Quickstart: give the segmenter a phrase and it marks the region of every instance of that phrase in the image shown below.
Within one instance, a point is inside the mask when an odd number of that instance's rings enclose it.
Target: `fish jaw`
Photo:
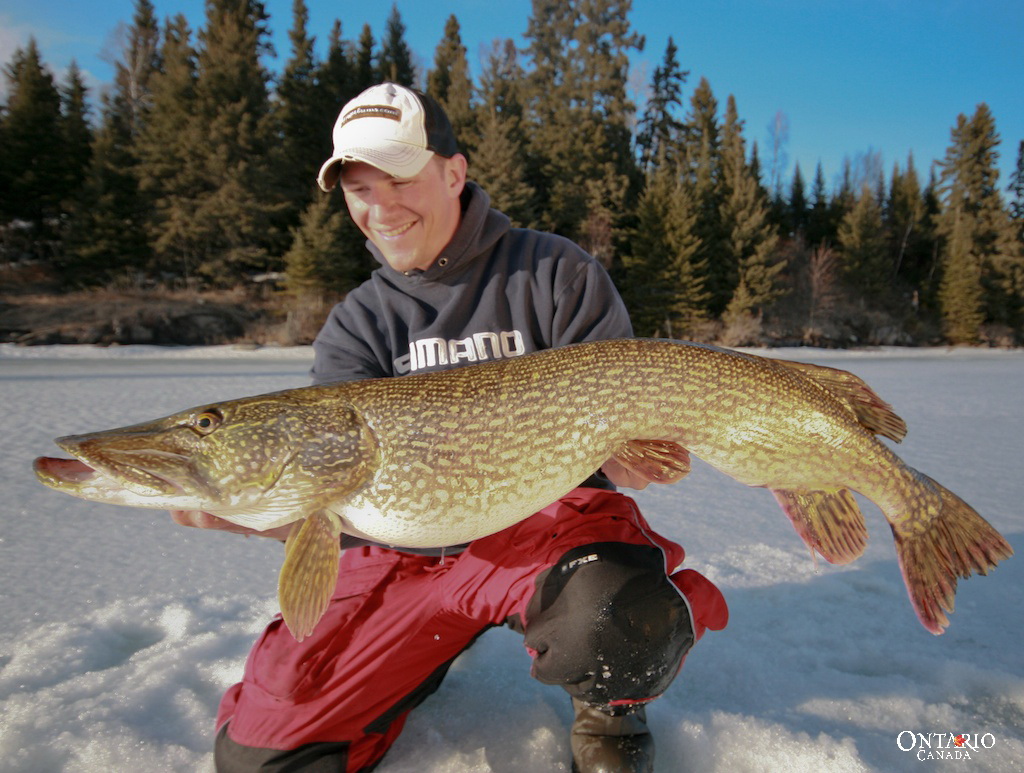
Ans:
[[[199,509],[196,499],[179,490],[142,492],[135,488],[127,488],[120,477],[105,473],[78,459],[39,457],[34,461],[33,468],[38,480],[50,488],[83,499],[111,504],[137,507],[163,509]]]

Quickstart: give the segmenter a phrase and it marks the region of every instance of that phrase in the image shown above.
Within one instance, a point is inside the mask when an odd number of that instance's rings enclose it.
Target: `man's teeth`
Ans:
[[[378,229],[378,233],[385,238],[392,238],[403,234],[414,226],[414,222],[411,222],[389,230]]]

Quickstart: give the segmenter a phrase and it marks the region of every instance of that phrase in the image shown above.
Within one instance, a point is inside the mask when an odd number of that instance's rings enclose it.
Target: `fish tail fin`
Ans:
[[[340,524],[336,524],[330,515],[322,511],[304,519],[300,527],[292,531],[286,543],[286,557],[279,576],[278,591],[279,604],[284,621],[296,641],[301,641],[312,632],[326,610],[336,586],[340,556]]]
[[[849,489],[841,489],[834,491],[811,491],[771,490],[805,544],[832,564],[847,564],[863,554],[867,540],[867,532],[863,516]]]
[[[938,511],[927,518],[910,518],[905,528],[891,522],[900,566],[911,602],[923,626],[936,635],[943,633],[949,622],[946,614],[953,611],[958,576],[967,580],[973,572],[984,576],[1001,561],[1010,557],[1014,551],[1003,536],[962,499],[927,476],[914,470],[915,474],[925,488],[939,495]]]

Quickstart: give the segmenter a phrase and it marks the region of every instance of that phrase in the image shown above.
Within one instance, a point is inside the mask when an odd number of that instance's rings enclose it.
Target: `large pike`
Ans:
[[[830,562],[847,563],[862,554],[868,533],[851,489],[875,502],[889,521],[910,599],[924,627],[937,634],[947,627],[958,578],[986,572],[1013,552],[1002,536],[961,499],[896,456],[875,434],[901,441],[906,424],[862,381],[846,371],[765,358],[707,346],[668,341],[618,340],[581,344],[444,372],[301,388],[203,406],[148,423],[55,441],[78,460],[38,458],[34,465],[40,481],[53,488],[88,499],[124,505],[207,511],[237,524],[263,530],[302,520],[289,537],[278,586],[283,619],[298,640],[311,633],[334,590],[342,532],[397,547],[444,547],[474,540],[516,523],[568,493],[610,457],[656,482],[674,482],[688,473],[690,452],[744,484],[769,488],[806,543]]]

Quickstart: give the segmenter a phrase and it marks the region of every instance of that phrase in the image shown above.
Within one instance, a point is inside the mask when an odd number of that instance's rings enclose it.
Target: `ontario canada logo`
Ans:
[[[898,748],[902,751],[914,754],[919,761],[934,760],[969,760],[983,752],[991,749],[995,746],[996,740],[992,733],[926,733],[922,733],[905,730],[898,734],[896,741]]]

